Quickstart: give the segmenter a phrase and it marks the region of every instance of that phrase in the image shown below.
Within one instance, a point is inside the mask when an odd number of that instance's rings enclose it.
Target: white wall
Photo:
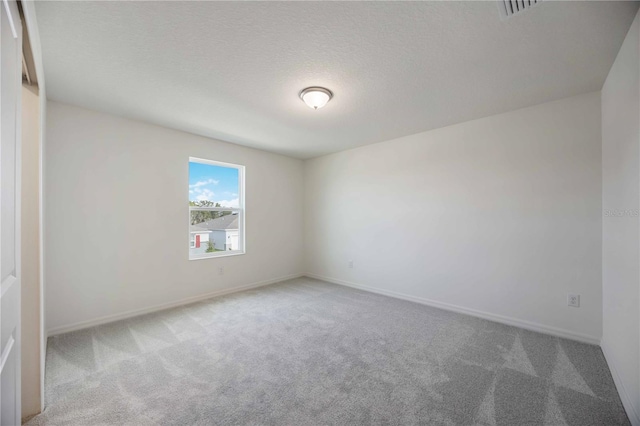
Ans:
[[[49,330],[58,331],[76,325],[86,325],[99,318],[173,302],[186,298],[220,290],[301,274],[303,165],[302,161],[75,107],[49,101],[47,108],[45,255],[45,269],[47,290],[46,313]],[[246,165],[246,255],[189,261],[188,180],[189,156]],[[218,275],[218,266],[225,266],[224,276]]]
[[[22,86],[22,117],[21,214],[21,283],[22,287],[21,296],[21,377],[22,419],[39,413],[41,409],[41,397],[40,393],[41,381],[40,367],[41,331],[40,305],[41,301],[40,270],[40,193],[39,189],[40,179],[40,101],[37,87]]]
[[[612,371],[620,394],[633,424],[640,426],[640,220],[638,213],[640,206],[640,86],[639,78],[640,68],[640,19],[637,15],[621,48],[602,90],[602,117],[603,209],[612,213],[603,217],[603,332],[602,347]]]
[[[305,167],[305,219],[306,271],[312,275],[383,291],[487,313],[493,318],[515,320],[517,324],[597,343],[602,332],[601,243],[601,161],[600,94],[591,93],[309,160]],[[568,292],[581,294],[581,308],[567,307]],[[348,260],[354,260],[353,270],[348,268]]]

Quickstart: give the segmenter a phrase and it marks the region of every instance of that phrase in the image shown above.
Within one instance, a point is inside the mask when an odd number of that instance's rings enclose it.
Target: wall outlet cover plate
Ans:
[[[568,294],[567,301],[567,305],[571,307],[580,307],[580,295],[576,294]]]

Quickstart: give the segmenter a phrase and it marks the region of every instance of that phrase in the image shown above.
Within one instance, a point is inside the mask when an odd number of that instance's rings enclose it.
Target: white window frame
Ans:
[[[242,255],[246,253],[245,236],[245,166],[229,163],[193,157],[189,157],[189,163],[194,162],[198,163],[229,168],[234,168],[238,170],[238,194],[239,204],[238,208],[226,207],[199,207],[189,206],[187,235],[189,239],[189,260],[198,260],[238,255]],[[190,244],[191,235],[190,231],[191,223],[191,211],[214,211],[227,212],[229,211],[238,213],[238,222],[239,226],[238,233],[239,250],[222,251],[192,255]]]

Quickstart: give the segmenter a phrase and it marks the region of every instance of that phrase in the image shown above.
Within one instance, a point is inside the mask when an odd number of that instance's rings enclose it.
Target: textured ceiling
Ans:
[[[637,2],[545,2],[518,16],[500,21],[496,2],[75,2],[42,1],[37,6],[48,98],[232,142],[301,158],[308,158],[600,89],[638,8]],[[328,87],[336,95],[325,108],[314,112],[299,100],[298,91],[313,84]]]

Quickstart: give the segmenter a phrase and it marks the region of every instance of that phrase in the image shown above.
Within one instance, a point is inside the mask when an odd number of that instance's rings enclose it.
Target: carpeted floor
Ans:
[[[27,424],[32,425],[236,425],[348,425],[409,424],[556,425],[606,425],[629,424],[600,348],[306,278],[302,278],[51,338],[48,343],[46,378],[46,410]]]

